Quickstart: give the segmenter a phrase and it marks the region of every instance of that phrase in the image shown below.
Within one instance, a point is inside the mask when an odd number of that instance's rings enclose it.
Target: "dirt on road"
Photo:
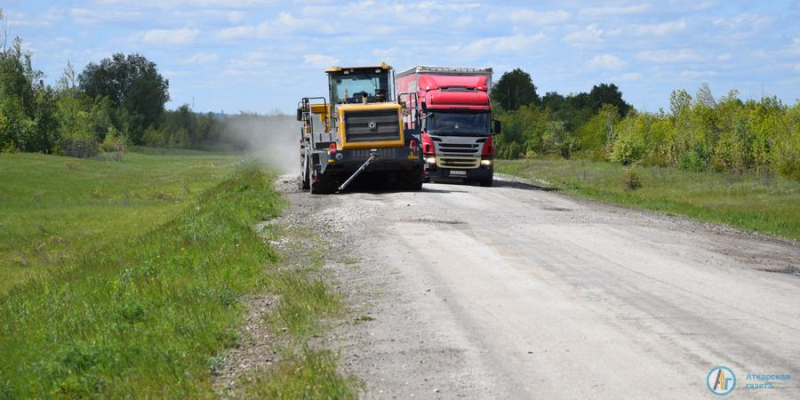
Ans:
[[[426,184],[421,192],[354,192],[324,197],[288,191],[297,222],[310,218],[332,236],[328,251],[345,255],[353,261],[328,266],[353,311],[348,320],[337,325],[331,343],[342,353],[344,370],[364,380],[367,398],[710,398],[705,379],[713,366],[727,366],[737,375],[736,397],[800,398],[800,278],[793,273],[800,265],[800,246],[796,243],[672,217],[579,200],[501,178],[492,189],[465,185]],[[773,382],[773,389],[747,389],[747,374],[790,374],[790,381]]]

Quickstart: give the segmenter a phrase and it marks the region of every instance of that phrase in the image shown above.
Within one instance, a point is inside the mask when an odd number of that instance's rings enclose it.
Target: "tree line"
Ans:
[[[800,180],[800,100],[793,106],[785,105],[776,97],[765,97],[759,100],[742,100],[735,89],[716,100],[706,83],[701,86],[694,97],[684,89],[672,91],[669,111],[647,112],[638,111],[624,101],[618,87],[613,84],[596,84],[589,93],[563,95],[550,91],[540,98],[529,74],[517,68],[504,74],[492,89],[494,108],[505,129],[497,139],[498,157],[508,159],[527,158],[554,154],[566,158],[581,158],[630,164],[668,166],[694,171],[713,171],[754,172],[762,174],[777,173]]]
[[[4,33],[0,40],[0,152],[20,151],[59,154],[80,157],[92,157],[101,152],[121,152],[129,145],[190,148],[224,147],[242,149],[249,144],[230,127],[243,121],[268,120],[272,117],[249,113],[230,115],[196,113],[186,104],[174,110],[166,110],[165,105],[169,100],[169,81],[159,73],[156,64],[137,54],[126,55],[118,53],[97,63],[90,63],[79,74],[68,61],[63,73],[54,86],[45,84],[43,73],[33,67],[32,54],[23,50],[22,39],[16,38],[7,46]]]

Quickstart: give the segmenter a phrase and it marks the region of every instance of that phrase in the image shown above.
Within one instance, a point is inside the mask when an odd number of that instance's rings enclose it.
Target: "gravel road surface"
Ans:
[[[738,377],[734,398],[800,398],[800,250],[799,244],[682,219],[584,201],[501,178],[492,189],[464,185],[426,184],[421,192],[353,192],[329,196],[289,193],[294,212],[312,216],[333,238],[329,250],[358,261],[329,266],[359,321],[339,324],[332,345],[341,351],[344,371],[358,375],[366,384],[366,398],[648,398],[712,398],[705,381],[713,366],[728,366]],[[747,389],[748,374],[791,374],[790,381],[773,382],[774,389]]]

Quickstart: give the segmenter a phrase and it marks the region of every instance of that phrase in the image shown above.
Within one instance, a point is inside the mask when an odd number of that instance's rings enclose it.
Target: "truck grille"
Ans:
[[[345,133],[346,141],[354,143],[361,142],[392,141],[400,140],[399,117],[396,109],[387,109],[385,110],[353,111],[345,111]]]
[[[437,154],[441,154],[446,156],[450,155],[455,156],[480,156],[481,144],[477,143],[468,144],[462,143],[445,143],[439,142],[438,145]]]
[[[437,166],[441,168],[458,169],[471,169],[478,168],[480,163],[480,158],[470,157],[456,157],[440,156],[436,158],[436,162]]]

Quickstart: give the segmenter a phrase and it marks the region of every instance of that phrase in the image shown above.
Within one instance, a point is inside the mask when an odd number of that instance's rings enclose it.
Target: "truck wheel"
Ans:
[[[493,176],[489,176],[491,177],[484,179],[480,181],[480,186],[485,187],[491,187],[493,184]]]

